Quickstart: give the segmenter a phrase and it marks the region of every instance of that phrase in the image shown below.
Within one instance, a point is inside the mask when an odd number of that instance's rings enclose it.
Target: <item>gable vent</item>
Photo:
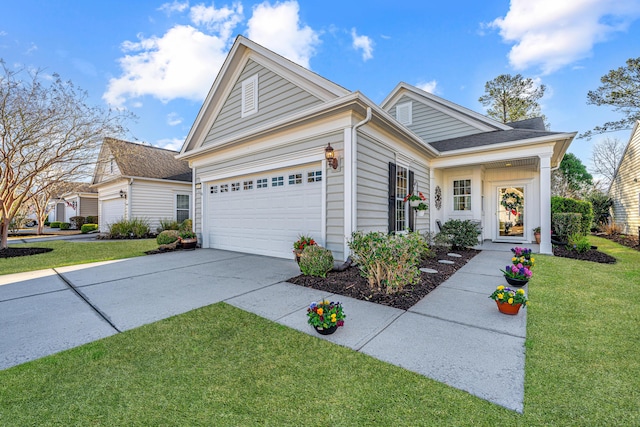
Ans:
[[[397,104],[396,109],[396,118],[400,123],[404,125],[408,125],[412,124],[412,102],[406,102],[401,104]]]
[[[244,117],[256,113],[258,109],[258,74],[255,74],[242,82],[242,97],[241,116]]]

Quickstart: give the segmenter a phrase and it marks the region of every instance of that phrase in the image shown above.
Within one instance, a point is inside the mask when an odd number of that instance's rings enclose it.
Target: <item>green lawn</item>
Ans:
[[[617,265],[604,265],[538,255],[529,295],[524,415],[518,414],[437,382],[223,304],[213,305],[0,372],[0,425],[114,425],[299,426],[332,425],[435,426],[640,425],[640,361],[637,350],[640,339],[639,317],[640,289],[640,253],[601,239],[592,239],[601,249],[619,258]]]
[[[128,258],[144,255],[144,251],[155,250],[158,246],[155,239],[141,239],[135,240],[73,241],[58,240],[54,241],[10,245],[13,247],[34,247],[53,248],[51,252],[30,256],[10,258],[0,258],[0,275],[72,265],[101,261]]]

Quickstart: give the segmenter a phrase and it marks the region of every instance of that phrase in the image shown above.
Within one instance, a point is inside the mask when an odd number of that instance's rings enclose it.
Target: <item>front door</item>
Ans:
[[[498,204],[497,210],[498,230],[497,240],[504,241],[522,241],[526,238],[525,209],[525,186],[508,186],[506,187],[498,187],[498,192],[497,196]]]

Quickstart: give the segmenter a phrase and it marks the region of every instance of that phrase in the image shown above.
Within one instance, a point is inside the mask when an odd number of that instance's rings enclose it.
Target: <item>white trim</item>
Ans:
[[[249,116],[258,112],[259,83],[258,78],[258,72],[242,81],[241,100],[241,117]]]
[[[540,208],[540,223],[542,234],[541,232],[540,253],[553,255],[553,251],[551,243],[551,209],[550,203],[551,195],[551,169],[550,165],[551,161],[551,156],[547,154],[547,155],[542,154],[539,156],[540,160],[539,170],[540,192],[539,200]]]
[[[353,173],[354,167],[353,162],[353,151],[352,128],[347,126],[343,132],[343,182],[343,220],[344,240],[343,244],[344,258],[350,253],[348,243],[353,232],[353,205],[352,201],[353,195]]]
[[[324,147],[319,147],[295,153],[289,153],[268,159],[252,162],[245,163],[242,167],[234,166],[227,167],[211,173],[200,175],[200,182],[206,182],[215,181],[236,176],[240,176],[258,173],[266,171],[302,165],[308,163],[314,163],[321,162],[324,158]]]
[[[321,238],[322,243],[326,248],[327,240],[327,183],[328,179],[327,174],[328,167],[327,160],[323,159],[321,163],[322,180],[321,199]]]
[[[492,240],[496,242],[517,243],[530,243],[531,241],[532,227],[530,222],[532,209],[531,202],[527,202],[527,198],[531,199],[534,186],[534,179],[520,179],[497,181],[491,181],[491,190],[493,194],[491,198],[492,202],[493,222],[492,229],[493,231]],[[524,187],[524,214],[523,233],[522,237],[514,236],[500,236],[498,213],[500,206],[500,200],[498,200],[498,189],[507,187]]]

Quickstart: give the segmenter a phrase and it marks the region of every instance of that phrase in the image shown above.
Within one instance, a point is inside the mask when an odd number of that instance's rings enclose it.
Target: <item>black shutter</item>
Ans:
[[[409,229],[414,232],[415,226],[415,217],[414,213],[415,211],[414,209],[410,207],[409,210],[408,214],[409,218]],[[414,194],[414,173],[413,171],[409,171],[409,177],[408,193],[410,194]],[[417,191],[416,194],[417,196]]]
[[[392,162],[389,162],[389,172],[388,195],[388,229],[389,233],[395,232],[395,210],[396,188],[396,164]]]

